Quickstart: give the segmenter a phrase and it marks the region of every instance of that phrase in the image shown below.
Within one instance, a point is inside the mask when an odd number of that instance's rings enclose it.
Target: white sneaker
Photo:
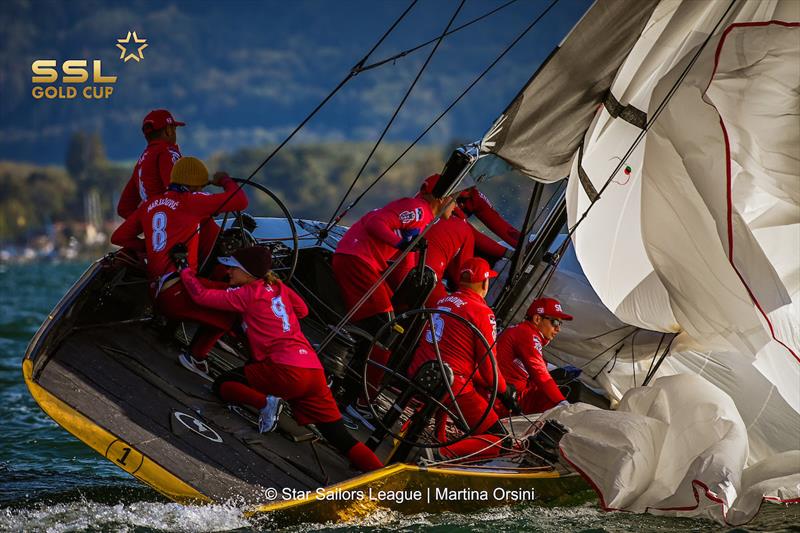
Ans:
[[[209,374],[208,362],[205,360],[199,360],[185,352],[182,352],[178,358],[180,364],[188,370],[200,376],[209,381],[215,381]]]
[[[277,426],[278,420],[284,404],[280,398],[273,396],[267,396],[265,406],[261,409],[259,419],[259,433],[265,433],[272,432]]]

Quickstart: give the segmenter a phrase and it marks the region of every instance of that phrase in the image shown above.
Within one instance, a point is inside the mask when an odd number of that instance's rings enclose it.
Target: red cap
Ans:
[[[142,129],[144,131],[148,129],[159,130],[169,125],[180,126],[185,126],[185,123],[176,121],[170,112],[164,109],[157,109],[150,112],[143,118]]]
[[[497,277],[498,273],[492,270],[485,259],[478,257],[472,257],[462,263],[460,273],[461,275],[460,279],[467,282],[475,283],[483,281],[483,280]],[[465,273],[469,274],[469,278],[464,280],[463,276]]]
[[[425,194],[432,194],[433,191],[440,178],[440,174],[433,174],[424,180],[420,187],[420,193]]]
[[[563,312],[561,305],[556,299],[550,298],[540,298],[533,301],[526,314],[527,316],[531,317],[536,314],[543,316],[561,319],[569,321],[574,319],[572,316]]]

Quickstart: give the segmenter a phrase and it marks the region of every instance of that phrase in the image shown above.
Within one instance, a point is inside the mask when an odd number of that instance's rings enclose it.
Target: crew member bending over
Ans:
[[[135,166],[133,172],[120,197],[117,208],[117,212],[120,217],[126,218],[132,214],[141,203],[166,191],[170,183],[171,172],[175,163],[181,156],[180,150],[177,144],[177,127],[186,125],[185,123],[176,121],[168,110],[158,109],[150,112],[143,118],[142,131],[148,143]]]
[[[522,412],[526,414],[542,412],[555,406],[568,403],[549,372],[543,357],[543,348],[559,334],[561,321],[574,319],[571,315],[564,313],[559,302],[551,298],[539,298],[533,302],[526,313],[525,320],[504,330],[498,339],[498,365],[507,382],[514,385],[518,393],[518,399]],[[504,406],[496,405],[495,409],[505,415]]]
[[[346,308],[350,311],[378,280],[388,267],[391,260],[407,247],[436,216],[441,214],[441,218],[447,219],[456,205],[448,198],[435,198],[430,192],[415,198],[402,198],[364,215],[343,236],[333,256],[332,264],[334,276],[341,289]],[[374,335],[381,326],[393,319],[392,294],[402,280],[401,273],[407,272],[415,263],[414,254],[407,254],[403,264],[397,267],[397,275],[381,283],[364,304],[357,309],[352,318],[353,324]],[[361,341],[354,357],[353,366],[357,368],[364,364],[368,356],[369,342]],[[354,401],[359,391],[360,380],[348,382],[342,402],[346,405]],[[371,358],[384,365],[390,355],[384,350],[376,349]],[[380,372],[370,367],[369,383],[373,383],[380,379]],[[438,173],[425,180],[432,183],[439,179]],[[347,412],[354,416],[354,407]]]
[[[487,410],[489,391],[496,377],[498,397],[511,411],[516,409],[514,388],[507,386],[501,372],[494,372],[487,347],[465,323],[443,313],[434,318],[436,340],[441,358],[452,370],[455,378],[451,387],[460,410],[470,427],[474,427]],[[437,308],[452,312],[475,326],[481,333],[491,348],[492,355],[496,355],[495,341],[496,331],[495,315],[484,300],[489,288],[489,280],[497,276],[484,259],[474,257],[462,263],[459,281],[459,290],[437,301]],[[487,416],[473,432],[477,437],[468,438],[442,449],[442,454],[454,457],[475,453],[493,443],[499,443],[507,433],[493,409]],[[436,349],[429,324],[425,329],[408,371],[409,376],[414,376],[423,363],[436,359]],[[499,448],[490,446],[482,455],[497,455]],[[443,403],[453,410],[448,396]]]
[[[188,296],[170,257],[169,250],[179,242],[186,245],[189,265],[194,269],[198,268],[200,258],[210,255],[219,228],[211,217],[222,209],[236,211],[246,209],[248,202],[246,195],[226,173],[215,173],[212,184],[223,187],[224,193],[208,194],[200,192],[208,182],[208,172],[202,161],[193,157],[184,157],[177,161],[171,172],[171,183],[167,191],[142,203],[110,237],[113,244],[146,253],[150,293],[155,302],[157,311],[170,319],[194,321],[201,325],[191,343],[188,352],[180,354],[178,361],[189,370],[209,379],[207,359],[208,353],[216,342],[235,323],[236,315],[202,308],[194,304]],[[226,287],[227,283],[202,280],[210,287]],[[144,232],[144,240],[137,237]]]
[[[371,450],[352,436],[344,426],[341,415],[326,382],[326,377],[317,355],[300,329],[299,320],[309,314],[305,302],[290,288],[282,283],[271,270],[271,255],[268,249],[256,246],[239,250],[229,257],[219,257],[219,262],[229,267],[230,288],[226,290],[210,289],[202,284],[187,264],[179,264],[181,278],[192,299],[198,304],[221,311],[234,312],[241,315],[251,350],[251,362],[240,368],[224,373],[214,382],[213,389],[224,401],[248,405],[260,410],[259,432],[270,432],[276,427],[281,408],[281,397],[290,403],[294,419],[301,425],[314,424],[323,436],[352,462],[357,469],[368,472],[384,466]]]

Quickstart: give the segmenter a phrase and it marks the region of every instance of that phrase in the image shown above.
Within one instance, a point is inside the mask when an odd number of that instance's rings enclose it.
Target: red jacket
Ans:
[[[116,245],[146,252],[148,277],[153,281],[159,280],[176,270],[169,255],[170,248],[179,243],[186,242],[189,252],[189,265],[196,270],[199,264],[199,255],[206,257],[211,251],[211,247],[218,228],[213,220],[207,221],[230,195],[236,192],[223,208],[227,211],[236,211],[246,209],[248,202],[245,193],[229,178],[223,178],[222,183],[225,192],[214,194],[199,192],[179,192],[170,190],[143,203],[111,236],[111,242]],[[144,232],[144,240],[137,237]],[[201,232],[196,231],[201,224]]]
[[[428,246],[426,258],[426,264],[436,272],[438,279],[442,281],[445,271],[457,276],[462,262],[474,256],[474,241],[472,228],[467,221],[454,217],[447,219],[441,219],[429,229],[426,235]]]
[[[135,165],[133,172],[120,197],[117,210],[120,217],[127,218],[135,211],[140,204],[148,199],[165,192],[170,184],[170,176],[173,165],[182,156],[178,146],[163,139],[158,139],[149,142]]]
[[[486,196],[475,187],[471,187],[459,195],[458,206],[452,215],[465,220],[473,214],[490,230],[512,247],[517,247],[519,243],[520,233],[495,210]],[[507,249],[479,231],[473,228],[474,233],[475,247],[480,252],[493,257],[502,257]]]
[[[405,236],[421,232],[434,218],[428,202],[418,198],[404,198],[392,202],[382,208],[371,211],[359,219],[344,235],[338,245],[335,253],[357,256],[379,272],[383,272],[387,268],[389,260],[398,253],[398,246]]]
[[[498,365],[507,382],[513,384],[521,395],[537,394],[547,401],[542,404],[542,410],[549,409],[565,399],[549,372],[542,351],[547,342],[532,322],[527,320],[504,329],[498,340]]]
[[[203,286],[189,267],[180,272],[183,284],[193,301],[201,305],[220,310],[240,312],[249,342],[253,361],[270,360],[275,363],[304,368],[322,368],[316,353],[301,331],[299,319],[308,315],[308,309],[304,301],[292,289],[280,282],[269,284],[260,279],[242,286],[226,290],[210,289]]]
[[[449,365],[460,383],[472,377],[472,383],[486,390],[491,386],[493,379],[491,360],[486,354],[486,347],[468,326],[461,321],[447,315],[434,315],[433,322],[441,359]],[[496,359],[495,339],[496,335],[496,325],[494,313],[479,294],[469,289],[461,289],[437,301],[437,308],[453,312],[475,326],[482,334],[490,347]],[[425,329],[409,368],[408,374],[413,377],[423,363],[437,358],[429,324]],[[506,389],[506,383],[501,373],[497,372],[497,391],[502,394]],[[477,366],[478,372],[473,373]]]

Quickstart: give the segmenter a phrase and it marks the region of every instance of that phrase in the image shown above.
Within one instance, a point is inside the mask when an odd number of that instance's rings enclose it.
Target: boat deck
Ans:
[[[133,474],[139,460],[124,449],[130,448],[157,462],[161,467],[209,498],[223,502],[233,493],[249,501],[264,501],[265,487],[310,490],[356,476],[344,458],[327,445],[318,441],[310,431],[295,424],[289,416],[282,416],[278,430],[271,434],[259,434],[255,425],[256,414],[248,411],[233,412],[212,394],[210,382],[183,369],[177,362],[178,348],[169,348],[156,329],[141,323],[76,330],[59,346],[39,375],[39,385],[94,423],[120,439],[121,444],[108,446],[105,456]],[[219,362],[227,356],[215,348],[213,356]]]

